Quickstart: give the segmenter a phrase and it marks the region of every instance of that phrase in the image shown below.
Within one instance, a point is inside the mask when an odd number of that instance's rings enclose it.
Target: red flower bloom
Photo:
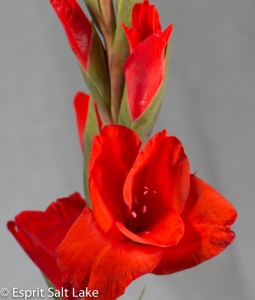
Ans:
[[[124,293],[126,287],[133,280],[147,273],[168,274],[192,267],[220,253],[233,241],[234,235],[229,227],[236,219],[236,212],[232,205],[210,186],[195,176],[189,174],[189,163],[182,146],[178,138],[166,136],[166,131],[156,134],[140,152],[141,143],[136,133],[130,129],[120,126],[106,126],[101,130],[100,135],[95,137],[93,141],[89,169],[89,177],[90,193],[93,211],[86,207],[57,250],[58,256],[58,263],[64,285],[70,283],[77,289],[83,289],[87,287],[92,290],[98,290],[100,299],[112,300]]]
[[[74,105],[76,116],[79,139],[82,151],[84,150],[84,132],[86,124],[89,106],[89,104],[90,96],[82,92],[77,92],[74,99]],[[99,115],[96,103],[94,100],[94,107],[97,117],[99,130],[102,126],[102,122]]]
[[[7,225],[9,229],[23,249],[32,260],[59,291],[63,286],[61,282],[60,272],[58,270],[55,251],[64,238],[68,231],[79,216],[86,205],[85,202],[77,192],[67,198],[58,199],[56,203],[52,203],[45,212],[37,211],[25,211],[16,216],[14,221],[9,221]],[[63,299],[69,299],[73,297],[70,296]]]
[[[90,23],[86,16],[83,12],[76,0],[50,0],[50,2],[63,25],[65,31],[70,45],[78,60],[86,72],[88,68],[88,58],[90,50],[92,32],[92,28]]]
[[[136,120],[144,112],[151,102],[159,89],[165,74],[165,55],[164,51],[170,37],[173,26],[172,24],[163,32],[162,32],[158,13],[154,5],[150,6],[150,2],[146,0],[141,3],[136,3],[132,11],[132,28],[128,28],[123,24],[122,24],[128,40],[131,53],[124,66],[125,77],[127,84],[127,96],[130,112],[133,120]]]

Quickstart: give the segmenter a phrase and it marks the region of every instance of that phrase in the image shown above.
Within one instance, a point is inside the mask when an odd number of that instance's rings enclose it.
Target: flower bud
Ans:
[[[166,30],[162,32],[158,13],[154,5],[150,5],[149,1],[145,0],[144,2],[135,4],[132,11],[132,27],[129,28],[122,24],[129,44],[130,54],[124,65],[124,70],[126,82],[126,87],[123,98],[122,109],[120,119],[124,125],[139,127],[146,122],[146,126],[142,127],[146,129],[152,130],[158,115],[162,99],[163,93],[162,87],[166,78],[168,58],[167,55],[168,49],[167,45],[174,25],[168,26]],[[143,118],[143,116],[148,109],[150,112],[150,117]],[[139,121],[139,126],[134,124]]]
[[[110,82],[108,69],[105,52],[104,48],[94,26],[89,21],[83,12],[76,0],[49,0],[59,18],[66,33],[70,46],[78,60],[84,77],[92,96],[96,101],[99,107],[100,114],[105,124],[111,123],[109,114],[110,108]]]
[[[98,134],[102,126],[102,122],[99,115],[97,105],[95,101],[88,95],[82,92],[78,92],[74,99],[74,105],[76,116],[78,132],[81,148],[83,152],[84,156],[84,188],[88,206],[91,206],[90,199],[88,183],[88,168],[93,137]]]

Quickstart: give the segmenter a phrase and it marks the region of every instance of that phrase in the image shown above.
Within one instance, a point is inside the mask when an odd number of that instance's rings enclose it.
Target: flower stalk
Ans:
[[[144,294],[147,287],[147,285],[145,285],[140,296],[138,300],[142,300],[142,298]]]
[[[190,172],[189,160],[180,141],[174,136],[168,136],[166,130],[157,133],[150,138],[160,110],[167,78],[170,53],[170,40],[173,24],[162,30],[158,13],[154,5],[150,5],[149,1],[116,0],[116,15],[112,0],[85,0],[93,21],[89,21],[76,0],[49,0],[63,26],[68,42],[76,57],[90,94],[79,92],[75,95],[74,102],[79,141],[84,159],[84,189],[86,200],[77,193],[51,203],[45,211],[23,211],[7,224],[9,230],[27,254],[42,272],[49,286],[56,291],[55,300],[65,300],[77,298],[73,293],[79,291],[89,293],[94,290],[99,298],[105,300],[115,300],[123,294],[127,286],[134,280],[145,274],[167,275],[193,267],[217,255],[233,242],[235,236],[229,227],[236,221],[237,215],[235,208],[212,187]],[[146,287],[145,286],[138,300],[142,300]],[[62,296],[56,292],[65,289],[66,293]],[[78,298],[88,298],[80,293]]]

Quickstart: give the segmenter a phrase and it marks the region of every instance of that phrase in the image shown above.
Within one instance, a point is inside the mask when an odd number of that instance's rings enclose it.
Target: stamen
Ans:
[[[145,206],[142,207],[142,212],[143,214],[146,213],[147,209],[147,207]]]
[[[149,190],[144,191],[144,195],[145,195],[149,192],[148,191]]]
[[[158,191],[153,191],[154,194],[158,193],[156,192]]]
[[[131,213],[132,218],[136,218],[137,216],[137,215],[133,210]]]
[[[144,185],[144,189],[150,190],[149,189],[149,188],[145,186]]]

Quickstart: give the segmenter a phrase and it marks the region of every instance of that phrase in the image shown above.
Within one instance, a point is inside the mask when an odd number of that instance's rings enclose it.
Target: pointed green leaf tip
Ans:
[[[147,287],[147,285],[145,285],[140,296],[138,300],[141,300]]]

